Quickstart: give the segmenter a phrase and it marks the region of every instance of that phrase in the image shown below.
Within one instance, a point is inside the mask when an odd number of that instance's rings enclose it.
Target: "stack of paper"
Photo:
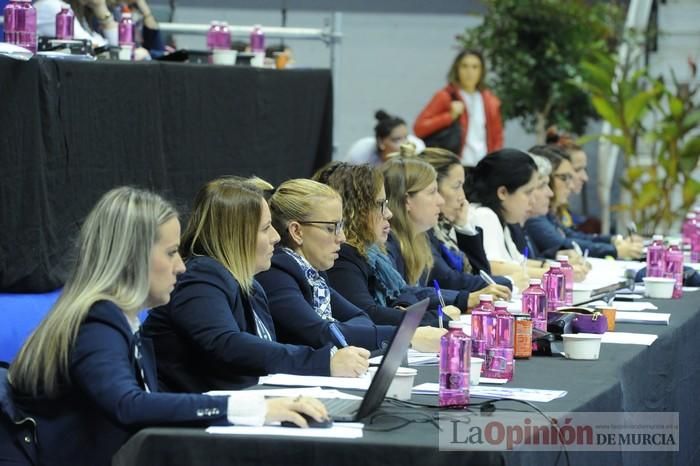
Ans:
[[[319,387],[328,387],[344,389],[350,389],[367,390],[371,382],[371,376],[367,373],[359,378],[332,377],[316,376],[307,376],[284,374],[275,374],[259,378],[259,384],[269,385],[292,386]]]
[[[632,312],[618,311],[616,313],[615,321],[619,323],[637,323],[654,324],[669,325],[670,314],[666,313]]]
[[[269,435],[284,436],[307,437],[338,438],[361,438],[363,435],[363,424],[359,423],[335,423],[331,428],[308,428],[304,429],[293,427],[284,427],[272,425],[255,427],[249,426],[215,426],[207,428],[206,432],[211,434],[230,435]]]
[[[260,394],[266,397],[292,397],[303,396],[319,398],[337,398],[359,400],[363,398],[359,396],[350,394],[333,389],[324,389],[320,387],[297,387],[293,388],[261,389],[254,392]],[[244,393],[248,394],[252,392],[248,390],[242,391],[218,390],[206,392],[207,395],[216,396],[231,396],[237,393]]]
[[[470,386],[470,396],[481,398],[504,398],[535,402],[548,402],[566,395],[568,391],[560,390],[533,389],[504,387],[482,386]],[[439,388],[439,384],[435,383],[424,383],[413,388],[413,394],[438,394]]]

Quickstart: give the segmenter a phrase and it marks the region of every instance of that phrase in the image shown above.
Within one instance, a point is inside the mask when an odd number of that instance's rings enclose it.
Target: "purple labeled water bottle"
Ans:
[[[559,262],[552,262],[548,271],[543,274],[543,282],[547,300],[547,311],[554,311],[558,308],[564,306],[566,289],[565,288],[565,277]]]
[[[664,261],[665,263],[665,277],[675,279],[674,289],[672,297],[675,299],[681,298],[683,294],[682,285],[683,287],[683,253],[680,247],[680,240],[671,240],[669,243],[669,247],[666,252]]]
[[[493,340],[493,332],[495,323],[495,319],[493,301],[493,296],[489,294],[482,294],[479,296],[480,302],[472,311],[471,318],[471,330],[472,356],[481,358],[485,358],[487,343]]]
[[[250,41],[251,51],[254,53],[265,52],[265,35],[260,24],[254,26],[252,31],[250,35]]]
[[[228,23],[224,21],[220,23],[219,39],[217,48],[228,50],[232,49],[231,48],[232,42],[232,38]]]
[[[4,41],[8,43],[20,46],[29,50],[33,53],[37,53],[37,35],[36,37],[37,23],[36,11],[30,0],[10,0],[3,10],[4,20]]]
[[[74,36],[74,15],[69,4],[63,3],[61,9],[55,19],[55,35],[58,40],[71,40]]]
[[[494,378],[504,378],[512,381],[514,369],[514,316],[507,311],[507,303],[503,301],[496,301],[495,306],[496,321],[495,330],[495,338],[492,346],[487,348],[487,352],[485,360],[486,370],[483,376]]]
[[[682,225],[681,232],[683,249],[687,247],[690,248],[692,247],[694,237],[696,236],[697,217],[694,212],[687,213],[684,221]]]
[[[560,263],[560,267],[564,275],[565,279],[565,285],[564,306],[572,306],[573,304],[574,269],[571,265],[568,260],[568,256],[564,255],[557,255],[556,260]]]
[[[532,320],[533,327],[543,331],[547,331],[547,320],[546,297],[545,291],[541,286],[541,279],[529,279],[529,287],[522,292],[522,312],[529,314]]]
[[[134,30],[132,16],[131,12],[128,6],[124,6],[123,8],[121,17],[119,21],[118,28],[118,44],[121,46],[125,45],[130,46],[134,46]]]
[[[662,235],[653,235],[651,244],[647,247],[646,268],[646,277],[663,277],[665,273],[664,259],[666,251]]]
[[[463,331],[464,323],[457,321],[450,321],[447,333],[441,337],[441,344],[439,374],[439,406],[462,407],[467,406],[469,402],[469,381],[471,345],[469,337]]]
[[[218,47],[219,41],[219,34],[221,30],[221,24],[217,21],[211,21],[210,27],[206,35],[206,45],[208,50],[213,50]]]

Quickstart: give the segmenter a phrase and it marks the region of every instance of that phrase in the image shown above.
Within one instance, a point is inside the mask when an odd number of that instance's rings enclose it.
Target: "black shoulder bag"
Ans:
[[[448,126],[422,139],[427,147],[436,147],[445,149],[450,151],[460,157],[461,135],[460,117],[458,117]],[[455,96],[454,92],[450,92],[451,100],[452,101],[460,100]]]

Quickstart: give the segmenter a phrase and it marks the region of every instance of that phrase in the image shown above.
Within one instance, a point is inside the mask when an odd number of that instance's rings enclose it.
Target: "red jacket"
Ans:
[[[465,112],[460,115],[461,137],[460,152],[457,154],[460,158],[465,144],[468,126],[468,117],[466,105],[463,101],[456,86],[449,84],[436,93],[417,118],[413,128],[416,136],[423,138],[449,126],[453,121],[450,111],[453,94],[465,104]],[[486,125],[487,149],[489,153],[503,147],[503,130],[500,109],[500,100],[487,89],[481,92],[484,106]]]

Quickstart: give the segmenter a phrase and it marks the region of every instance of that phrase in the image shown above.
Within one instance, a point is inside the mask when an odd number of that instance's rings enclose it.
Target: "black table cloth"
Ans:
[[[307,177],[332,158],[332,84],[329,70],[278,70],[152,62],[73,62],[36,58],[24,63],[0,56],[0,291],[32,293],[56,289],[65,280],[71,247],[83,218],[101,195],[113,187],[126,184],[152,189],[168,197],[186,212],[197,189],[204,182],[227,173],[246,176],[255,174],[275,184],[292,177]]]
[[[660,312],[672,313],[670,326],[631,324],[618,324],[616,331],[659,334],[659,339],[651,346],[603,344],[599,361],[573,361],[556,356],[517,360],[514,379],[509,385],[516,387],[567,390],[565,397],[536,405],[545,412],[679,412],[679,452],[615,452],[569,451],[570,464],[583,466],[700,465],[700,403],[697,391],[700,386],[700,338],[700,290],[677,300],[655,300]],[[161,465],[240,465],[269,464],[310,466],[315,465],[468,465],[566,465],[563,455],[556,463],[559,452],[525,451],[502,452],[438,451],[438,430],[428,420],[436,416],[436,411],[425,408],[401,408],[385,403],[376,417],[369,422],[361,440],[209,435],[203,429],[149,428],[138,433],[115,455],[114,466]],[[437,382],[437,367],[421,367],[416,382]],[[397,427],[402,419],[422,420],[389,432],[380,432],[371,430]],[[497,403],[497,409],[528,409],[513,402]],[[414,396],[415,401],[437,403],[436,397]],[[474,403],[485,400],[473,398]]]

